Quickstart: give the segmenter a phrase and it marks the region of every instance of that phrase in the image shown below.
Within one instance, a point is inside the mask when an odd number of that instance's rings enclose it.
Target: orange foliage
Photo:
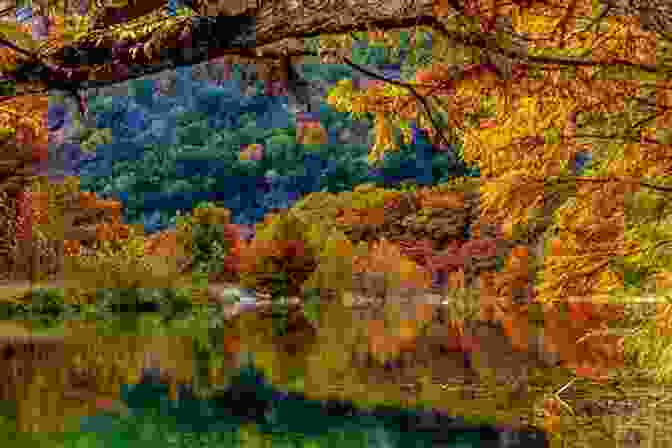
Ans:
[[[397,342],[392,339],[387,333],[384,320],[376,319],[372,319],[367,323],[368,327],[368,333],[367,333],[369,353],[380,359],[379,357],[384,357],[385,359],[389,359],[389,357],[395,357],[399,355],[399,348]]]
[[[543,427],[547,432],[552,433],[557,431],[560,429],[561,421],[561,404],[557,398],[550,397],[545,399],[543,405]]]
[[[19,149],[30,151],[33,161],[45,161],[48,157],[48,131],[46,119],[49,97],[45,95],[25,95],[1,102],[0,107],[0,127],[15,129],[14,142]],[[8,47],[1,47],[0,53]]]
[[[415,320],[421,324],[426,324],[430,322],[434,316],[434,312],[435,306],[428,303],[420,302],[415,304],[414,309],[415,307]]]
[[[654,275],[656,289],[663,290],[668,289],[672,289],[672,272],[660,272]]]
[[[81,253],[81,242],[78,240],[64,240],[64,256],[79,256]]]
[[[435,75],[432,70],[426,69],[419,69],[416,71],[415,78],[416,82],[421,83],[419,84],[425,83],[429,81],[432,81],[435,77]]]
[[[100,223],[96,225],[96,238],[98,241],[102,241],[106,240],[111,241],[124,240],[129,238],[130,234],[130,230],[129,226],[124,224],[118,223]]]
[[[562,365],[573,370],[577,375],[597,379],[607,374],[610,369],[622,366],[623,358],[620,344],[621,336],[590,333],[594,328],[561,313],[555,309],[549,309],[544,313],[543,350],[549,353],[554,353],[558,355]],[[527,351],[531,348],[530,343],[536,335],[531,334],[532,327],[526,312],[511,312],[502,316],[501,321],[503,330],[516,350]]]
[[[560,233],[551,243],[542,268],[542,284],[530,286],[528,255],[516,249],[507,261],[507,269],[490,286],[492,298],[506,298],[526,287],[531,297],[540,302],[551,303],[576,297],[585,298],[590,304],[570,304],[569,311],[572,318],[590,325],[618,315],[621,310],[598,305],[593,298],[623,287],[623,277],[610,268],[610,259],[642,253],[639,243],[625,233],[626,198],[641,189],[640,180],[646,178],[654,185],[666,185],[662,178],[672,170],[669,143],[657,140],[656,130],[672,126],[672,94],[661,94],[651,105],[651,111],[636,110],[627,104],[627,98],[641,98],[641,80],[630,77],[620,78],[599,76],[601,65],[659,64],[656,32],[643,28],[639,17],[618,15],[600,19],[607,25],[605,33],[596,33],[595,28],[580,26],[577,17],[593,15],[593,6],[589,0],[580,0],[567,9],[566,1],[552,5],[535,2],[471,2],[465,7],[466,15],[476,18],[483,32],[491,34],[495,16],[511,17],[514,33],[526,33],[528,49],[590,50],[588,58],[597,64],[576,65],[576,73],[570,78],[562,75],[562,64],[545,66],[538,76],[530,76],[525,63],[511,65],[512,78],[502,79],[502,71],[480,61],[464,61],[462,76],[448,76],[447,64],[442,61],[416,71],[415,82],[425,85],[453,84],[454,92],[436,91],[450,117],[450,126],[464,131],[464,161],[478,164],[481,172],[481,220],[491,222],[503,222],[509,229],[518,224],[526,224],[533,212],[559,195],[550,179],[561,174],[562,162],[571,162],[579,152],[619,151],[618,155],[603,158],[601,174],[579,179],[577,192],[570,195],[555,216]],[[656,123],[642,130],[637,140],[578,140],[577,114],[596,112],[609,115],[626,111],[645,121],[640,115],[656,114]],[[412,94],[382,95],[377,86],[353,100],[353,108],[382,116],[391,114],[418,121],[419,128],[426,126]],[[480,126],[470,127],[465,124],[467,115],[480,113],[484,94],[496,97],[496,117],[481,120]],[[436,0],[433,13],[438,16],[451,14],[451,1]],[[608,135],[623,129],[608,129],[612,120],[605,120],[603,132],[586,132],[595,135]],[[429,133],[434,144],[439,143],[438,135]],[[419,88],[421,94],[430,95],[430,88]],[[651,257],[643,256],[644,264],[653,264]],[[662,78],[658,81],[667,87],[671,80]],[[381,126],[379,131],[390,134],[388,127]],[[441,40],[442,36],[435,32],[433,38]],[[372,151],[383,148],[378,144]]]
[[[529,248],[526,246],[520,245],[515,247],[514,247],[511,252],[511,257],[521,259],[527,259],[529,256]]]
[[[377,359],[381,361],[398,359],[402,353],[412,352],[416,351],[417,327],[414,321],[402,319],[398,327],[387,329],[383,320],[377,319],[368,320],[368,331],[367,335],[369,352]]]
[[[409,351],[414,350],[415,346],[415,342],[417,338],[418,332],[417,324],[415,320],[405,319],[401,319],[398,330],[398,337],[401,351]]]
[[[406,286],[419,288],[419,289],[431,287],[431,276],[430,272],[407,257],[403,255],[399,246],[383,238],[370,244],[370,250],[366,255],[360,256],[355,256],[353,260],[353,268],[355,273],[366,272],[373,272],[397,274],[400,281]]]
[[[328,134],[325,127],[320,122],[305,122],[297,129],[296,140],[298,144],[326,144],[328,140]]]
[[[128,239],[130,235],[130,226],[120,222],[122,204],[118,201],[97,199],[95,194],[90,192],[79,192],[79,199],[80,207],[88,209],[105,209],[112,210],[111,218],[111,222],[96,223],[96,238],[98,241]],[[31,204],[33,208],[34,222],[45,224],[48,217],[45,211],[48,205],[48,192],[31,192]],[[66,256],[76,256],[80,254],[82,246],[80,241],[74,240],[64,240],[64,252]]]
[[[497,126],[497,123],[495,119],[481,119],[479,124],[481,129],[488,129],[493,128]]]
[[[240,337],[236,336],[225,336],[223,342],[223,349],[225,353],[230,354],[238,354],[241,349],[241,341]]]
[[[145,243],[145,253],[149,255],[174,256],[177,254],[177,248],[178,242],[177,235],[177,231],[173,229],[164,231],[148,236]]]
[[[438,192],[429,188],[422,188],[416,191],[416,199],[422,208],[449,208],[460,209],[464,207],[464,194],[459,192]]]
[[[385,221],[384,209],[380,208],[373,208],[361,209],[349,208],[340,210],[336,220],[338,224],[347,226],[356,225],[372,225],[376,226],[383,225]]]
[[[562,256],[563,250],[563,244],[561,239],[559,238],[555,238],[551,240],[551,255],[555,257],[559,257]]]
[[[456,271],[448,273],[448,287],[451,289],[462,289],[466,287],[466,279],[464,269],[461,268]]]

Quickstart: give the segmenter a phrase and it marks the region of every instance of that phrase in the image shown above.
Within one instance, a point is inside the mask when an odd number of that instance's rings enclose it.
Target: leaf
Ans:
[[[7,40],[15,42],[18,46],[28,50],[36,51],[41,43],[33,39],[32,33],[21,30],[22,25],[14,23],[0,22],[0,33],[5,36]]]

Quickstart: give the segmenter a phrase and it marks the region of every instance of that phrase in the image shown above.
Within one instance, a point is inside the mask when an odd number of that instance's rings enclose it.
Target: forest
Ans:
[[[279,339],[299,327],[335,352],[340,349],[328,332],[349,327],[341,343],[384,369],[422,359],[425,336],[441,327],[441,350],[466,352],[484,379],[485,338],[469,335],[471,320],[499,326],[517,352],[534,353],[548,365],[566,367],[572,378],[544,399],[541,425],[559,438],[578,437],[565,421],[576,413],[559,395],[578,380],[609,386],[643,377],[650,385],[666,385],[672,377],[670,326],[672,281],[672,151],[668,134],[671,13],[664,3],[649,1],[636,6],[604,1],[415,0],[406,2],[351,1],[346,15],[334,1],[207,2],[59,2],[55,5],[33,0],[32,5],[12,5],[0,29],[2,157],[0,167],[0,269],[9,284],[25,273],[32,284],[64,277],[69,285],[58,291],[27,286],[2,305],[9,320],[25,314],[54,313],[62,324],[89,306],[102,322],[129,311],[167,309],[171,317],[191,305],[214,300],[213,285],[230,283],[255,292],[258,304],[268,298],[276,316],[271,333]],[[360,297],[381,297],[387,315],[373,313],[350,325],[329,300],[333,296],[350,307]],[[437,293],[450,304],[446,320],[415,299]],[[411,315],[394,307],[402,294],[411,294]],[[301,325],[286,300],[299,297]],[[271,354],[257,361],[272,371]],[[340,363],[332,358],[323,366],[340,371]]]

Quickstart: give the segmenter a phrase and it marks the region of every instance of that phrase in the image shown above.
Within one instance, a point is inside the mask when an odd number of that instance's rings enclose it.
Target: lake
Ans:
[[[39,324],[34,320],[4,320],[0,329],[3,338],[0,397],[2,421],[8,440],[25,445],[63,438],[64,447],[92,439],[101,446],[133,446],[135,438],[193,445],[209,440],[208,445],[330,446],[339,441],[358,446],[549,446],[551,437],[542,432],[546,399],[574,378],[573,373],[551,357],[543,357],[522,341],[535,339],[529,314],[520,314],[509,328],[528,328],[523,336],[494,324],[476,320],[459,327],[450,321],[434,322],[433,316],[441,312],[441,304],[387,305],[380,309],[326,300],[317,312],[297,309],[242,313],[234,317],[205,305],[169,318],[159,313],[127,314],[101,319],[65,319],[54,325]],[[575,383],[567,392],[586,396],[596,386],[587,381]],[[584,439],[597,440],[605,435],[586,433]],[[619,434],[611,422],[613,438]],[[591,422],[605,418],[604,412]],[[607,395],[608,384],[600,393]],[[553,328],[547,317],[546,328]]]

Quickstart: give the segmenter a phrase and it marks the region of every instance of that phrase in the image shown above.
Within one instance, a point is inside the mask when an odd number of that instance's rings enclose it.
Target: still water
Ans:
[[[284,327],[279,331],[272,316],[248,312],[230,320],[214,319],[210,313],[170,319],[151,313],[107,320],[65,320],[56,327],[38,329],[33,322],[2,321],[1,407],[3,435],[9,446],[70,446],[137,446],[148,443],[164,446],[328,446],[395,447],[400,446],[481,447],[549,446],[544,433],[531,426],[539,396],[531,385],[560,384],[568,377],[528,355],[512,350],[507,338],[492,325],[470,330],[478,335],[479,349],[465,355],[464,343],[450,343],[450,326],[420,333],[407,323],[421,321],[421,315],[407,316],[402,309],[395,312],[397,325],[381,330],[388,335],[381,338],[380,322],[390,323],[395,317],[376,318],[333,302],[309,319],[301,312],[286,313]],[[413,351],[403,347],[404,335],[414,331]]]

